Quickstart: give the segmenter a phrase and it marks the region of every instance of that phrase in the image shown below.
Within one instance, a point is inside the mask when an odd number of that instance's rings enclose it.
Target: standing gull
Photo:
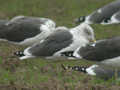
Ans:
[[[84,23],[82,24],[81,24],[77,26],[76,27],[69,30],[70,29],[65,29],[61,28],[61,30],[58,30],[50,35],[45,39],[43,40],[39,43],[27,48],[27,49],[24,50],[24,52],[16,52],[15,54],[21,57],[19,58],[21,59],[25,59],[35,57],[42,57],[49,58],[64,57],[68,56],[73,57],[71,56],[73,52],[73,51],[77,49],[79,45],[80,46],[84,46],[90,42],[94,41],[95,40],[94,35],[93,29],[88,25]]]
[[[28,46],[33,44],[39,41],[40,41],[45,38],[49,35],[55,30],[55,26],[56,26],[55,22],[47,18],[32,17],[24,16],[19,16],[15,17],[6,23],[4,27],[1,28],[0,33],[0,39],[9,41],[17,44],[24,45],[28,45]]]
[[[84,22],[88,24],[99,23],[101,23],[104,19],[109,18],[115,13],[120,10],[120,0],[116,0],[98,9],[89,15],[87,16],[82,16],[76,19],[75,22],[80,23],[80,22]]]

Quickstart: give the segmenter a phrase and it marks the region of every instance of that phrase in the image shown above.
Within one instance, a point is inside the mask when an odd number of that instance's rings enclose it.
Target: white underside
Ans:
[[[79,47],[85,46],[88,42],[89,44],[89,41],[84,38],[84,37],[79,35],[78,33],[78,36],[76,31],[76,33],[72,31],[75,31],[73,30],[69,31],[73,34],[73,41],[70,45],[65,48],[64,48],[57,52],[53,55],[53,56],[57,57],[56,56],[60,57],[62,52],[73,51],[74,51]],[[70,57],[69,59],[71,59]],[[74,59],[73,57],[72,59]]]
[[[81,57],[80,54],[77,52],[79,51],[81,47],[78,48],[74,51],[73,56],[79,59],[82,59],[82,55]]]
[[[94,65],[90,66],[90,67],[86,69],[86,72],[90,75],[91,75],[95,76],[97,74],[94,72],[94,68],[99,67],[98,65]]]
[[[67,60],[65,59],[70,60],[76,59],[72,57],[68,57],[58,56],[50,56],[48,57],[44,57],[47,59],[51,59],[58,60],[56,59],[61,60]]]
[[[21,60],[32,58],[35,58],[35,56],[24,56],[19,58]]]
[[[25,49],[23,53],[25,56],[20,57],[19,59],[21,60],[30,58],[34,58],[35,56],[32,55],[29,51],[29,49],[32,47],[27,47],[29,48]]]
[[[103,65],[107,65],[115,68],[120,68],[120,56],[110,59],[107,59],[101,62],[101,65],[103,62]],[[99,65],[94,65],[96,64],[93,65],[86,69],[86,72],[90,75],[96,75],[95,71],[94,73],[94,68],[99,67]]]
[[[117,57],[109,59],[107,59],[101,62],[102,63],[115,67],[120,67],[120,56]]]
[[[73,51],[76,50],[78,47],[81,47],[84,46],[89,43],[89,40],[88,39],[86,39],[86,36],[83,34],[83,32],[82,32],[84,30],[84,28],[86,29],[86,27],[88,28],[89,27],[91,29],[88,25],[86,26],[85,24],[83,24],[75,28],[73,28],[70,30],[70,33],[73,35],[73,42],[70,45],[65,48],[61,49],[61,50],[55,53],[51,57],[47,57],[47,58],[52,58],[55,57],[56,58],[56,57],[61,57],[61,54],[63,52]],[[29,48],[24,51],[24,53],[26,56],[32,56],[32,55],[30,55]],[[82,29],[82,31],[79,30],[78,28]],[[67,59],[75,59],[70,57],[70,58]],[[80,27],[80,26],[82,26]],[[84,28],[83,27],[84,26]],[[30,47],[30,48],[32,48]],[[25,53],[25,52],[27,52]],[[85,26],[84,26],[85,25]],[[81,28],[82,27],[82,28]],[[81,33],[82,32],[82,33]]]
[[[65,48],[64,48],[57,52],[52,55],[55,57],[60,57],[62,52],[75,51],[78,47],[82,47],[89,43],[89,40],[85,38],[87,37],[83,34],[83,33],[85,29],[93,31],[93,29],[87,24],[83,23],[78,26],[74,28],[72,28],[71,27],[70,32],[73,36],[72,40],[74,41],[70,44],[70,45]],[[74,59],[76,58],[71,57],[67,57],[70,59]],[[90,37],[95,37],[93,36],[92,36]],[[79,56],[79,58],[80,58],[80,57]]]
[[[1,39],[0,40],[1,41],[7,41],[9,40]]]

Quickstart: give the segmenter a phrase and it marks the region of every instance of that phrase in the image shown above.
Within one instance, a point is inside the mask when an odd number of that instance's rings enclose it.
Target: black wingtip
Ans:
[[[62,64],[61,63],[61,67],[65,70],[70,70],[68,69],[75,71],[79,71],[85,73],[86,73],[86,68],[89,68],[85,66],[66,66]]]
[[[23,52],[22,51],[18,51],[13,54],[19,57],[25,56]]]
[[[72,70],[83,72],[86,73],[86,68],[88,67],[84,66],[74,66],[73,65]]]
[[[74,59],[74,54],[73,56],[74,51],[66,51],[68,52],[63,52],[62,51],[61,56],[69,57],[73,57]]]

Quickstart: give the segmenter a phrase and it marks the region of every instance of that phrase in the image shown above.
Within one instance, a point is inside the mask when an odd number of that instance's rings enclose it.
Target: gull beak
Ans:
[[[96,42],[95,38],[94,40],[90,40],[90,42],[95,43],[96,43]]]
[[[93,40],[94,43],[96,43],[96,40]]]
[[[91,44],[92,42],[91,46],[95,47],[96,45],[96,40],[94,39],[95,40],[90,40]]]

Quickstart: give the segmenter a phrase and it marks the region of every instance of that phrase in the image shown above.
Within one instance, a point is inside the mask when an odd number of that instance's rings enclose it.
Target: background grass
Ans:
[[[13,55],[14,52],[19,50],[23,50],[25,47],[18,46],[10,44],[6,42],[0,42],[0,90],[112,90],[117,89],[115,90],[120,90],[119,84],[120,84],[118,81],[111,80],[105,81],[79,72],[71,71],[65,71],[61,68],[61,64],[70,65],[83,65],[88,66],[94,63],[96,63],[84,60],[46,60],[41,58],[31,59],[26,60],[22,61],[19,60],[15,57]],[[50,18],[56,22],[57,26],[62,26],[60,25],[66,26],[70,28],[74,27],[75,25],[73,22],[74,19],[80,16],[87,15],[93,11],[114,0],[0,0],[0,19],[10,19],[15,16],[21,15],[30,16],[42,17],[46,17]],[[97,39],[101,39],[120,35],[120,26],[118,25],[110,25],[106,26],[98,25],[91,25],[94,29],[96,36]]]

